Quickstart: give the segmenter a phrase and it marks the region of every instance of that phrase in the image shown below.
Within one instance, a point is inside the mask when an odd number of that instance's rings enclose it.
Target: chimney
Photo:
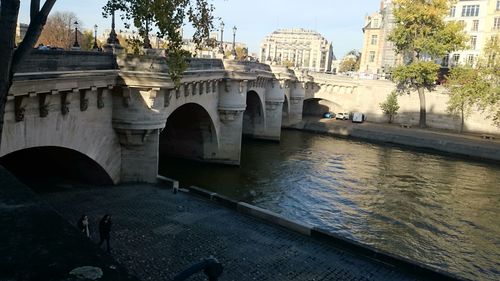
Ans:
[[[383,12],[384,10],[384,0],[381,0],[380,5],[380,11]]]

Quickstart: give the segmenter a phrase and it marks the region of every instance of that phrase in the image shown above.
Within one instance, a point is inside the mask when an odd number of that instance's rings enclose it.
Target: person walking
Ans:
[[[83,233],[89,238],[90,238],[89,224],[89,220],[87,215],[83,214],[79,220],[78,221],[77,225],[79,230]]]
[[[100,247],[105,240],[107,244],[107,251],[109,254],[110,250],[110,234],[112,223],[111,219],[111,215],[107,214],[101,219],[101,220],[99,224],[99,228],[100,240],[99,245]]]

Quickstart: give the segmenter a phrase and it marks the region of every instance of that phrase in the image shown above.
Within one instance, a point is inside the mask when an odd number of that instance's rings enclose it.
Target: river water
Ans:
[[[271,210],[288,218],[326,229],[337,234],[444,270],[472,280],[500,280],[500,165],[439,155],[392,146],[374,144],[296,131],[283,131],[281,144],[247,140],[242,143],[241,167],[232,167],[199,163],[185,160],[162,158],[160,164],[160,174],[177,179],[185,186],[194,185]]]

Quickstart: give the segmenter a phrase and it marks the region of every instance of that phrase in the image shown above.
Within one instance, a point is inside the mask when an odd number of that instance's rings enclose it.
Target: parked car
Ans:
[[[337,113],[335,117],[336,117],[337,120],[349,120],[349,113]]]
[[[327,112],[323,114],[323,118],[329,118],[327,119],[335,118],[335,114],[331,112]]]

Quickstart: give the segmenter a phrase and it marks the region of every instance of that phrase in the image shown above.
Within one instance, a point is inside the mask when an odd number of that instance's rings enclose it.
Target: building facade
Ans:
[[[474,65],[483,53],[486,43],[494,37],[499,35],[500,29],[500,0],[459,0],[450,7],[450,12],[445,21],[457,21],[463,23],[465,31],[468,37],[467,47],[463,50],[454,52],[445,57],[442,63],[443,67],[452,67],[458,65],[463,65],[467,64]]]
[[[380,6],[380,10],[366,17],[364,26],[362,30],[364,35],[362,53],[359,72],[370,74],[377,74],[381,75],[390,71],[398,62],[398,57],[395,51],[393,43],[388,40],[388,37],[394,26],[393,6],[391,0],[383,0]]]
[[[301,69],[305,69],[318,72],[330,72],[332,63],[335,58],[333,52],[332,44],[325,39],[322,35],[315,31],[298,28],[296,29],[282,29],[275,31],[261,42],[259,58],[260,62],[266,62],[273,64],[284,65]]]

